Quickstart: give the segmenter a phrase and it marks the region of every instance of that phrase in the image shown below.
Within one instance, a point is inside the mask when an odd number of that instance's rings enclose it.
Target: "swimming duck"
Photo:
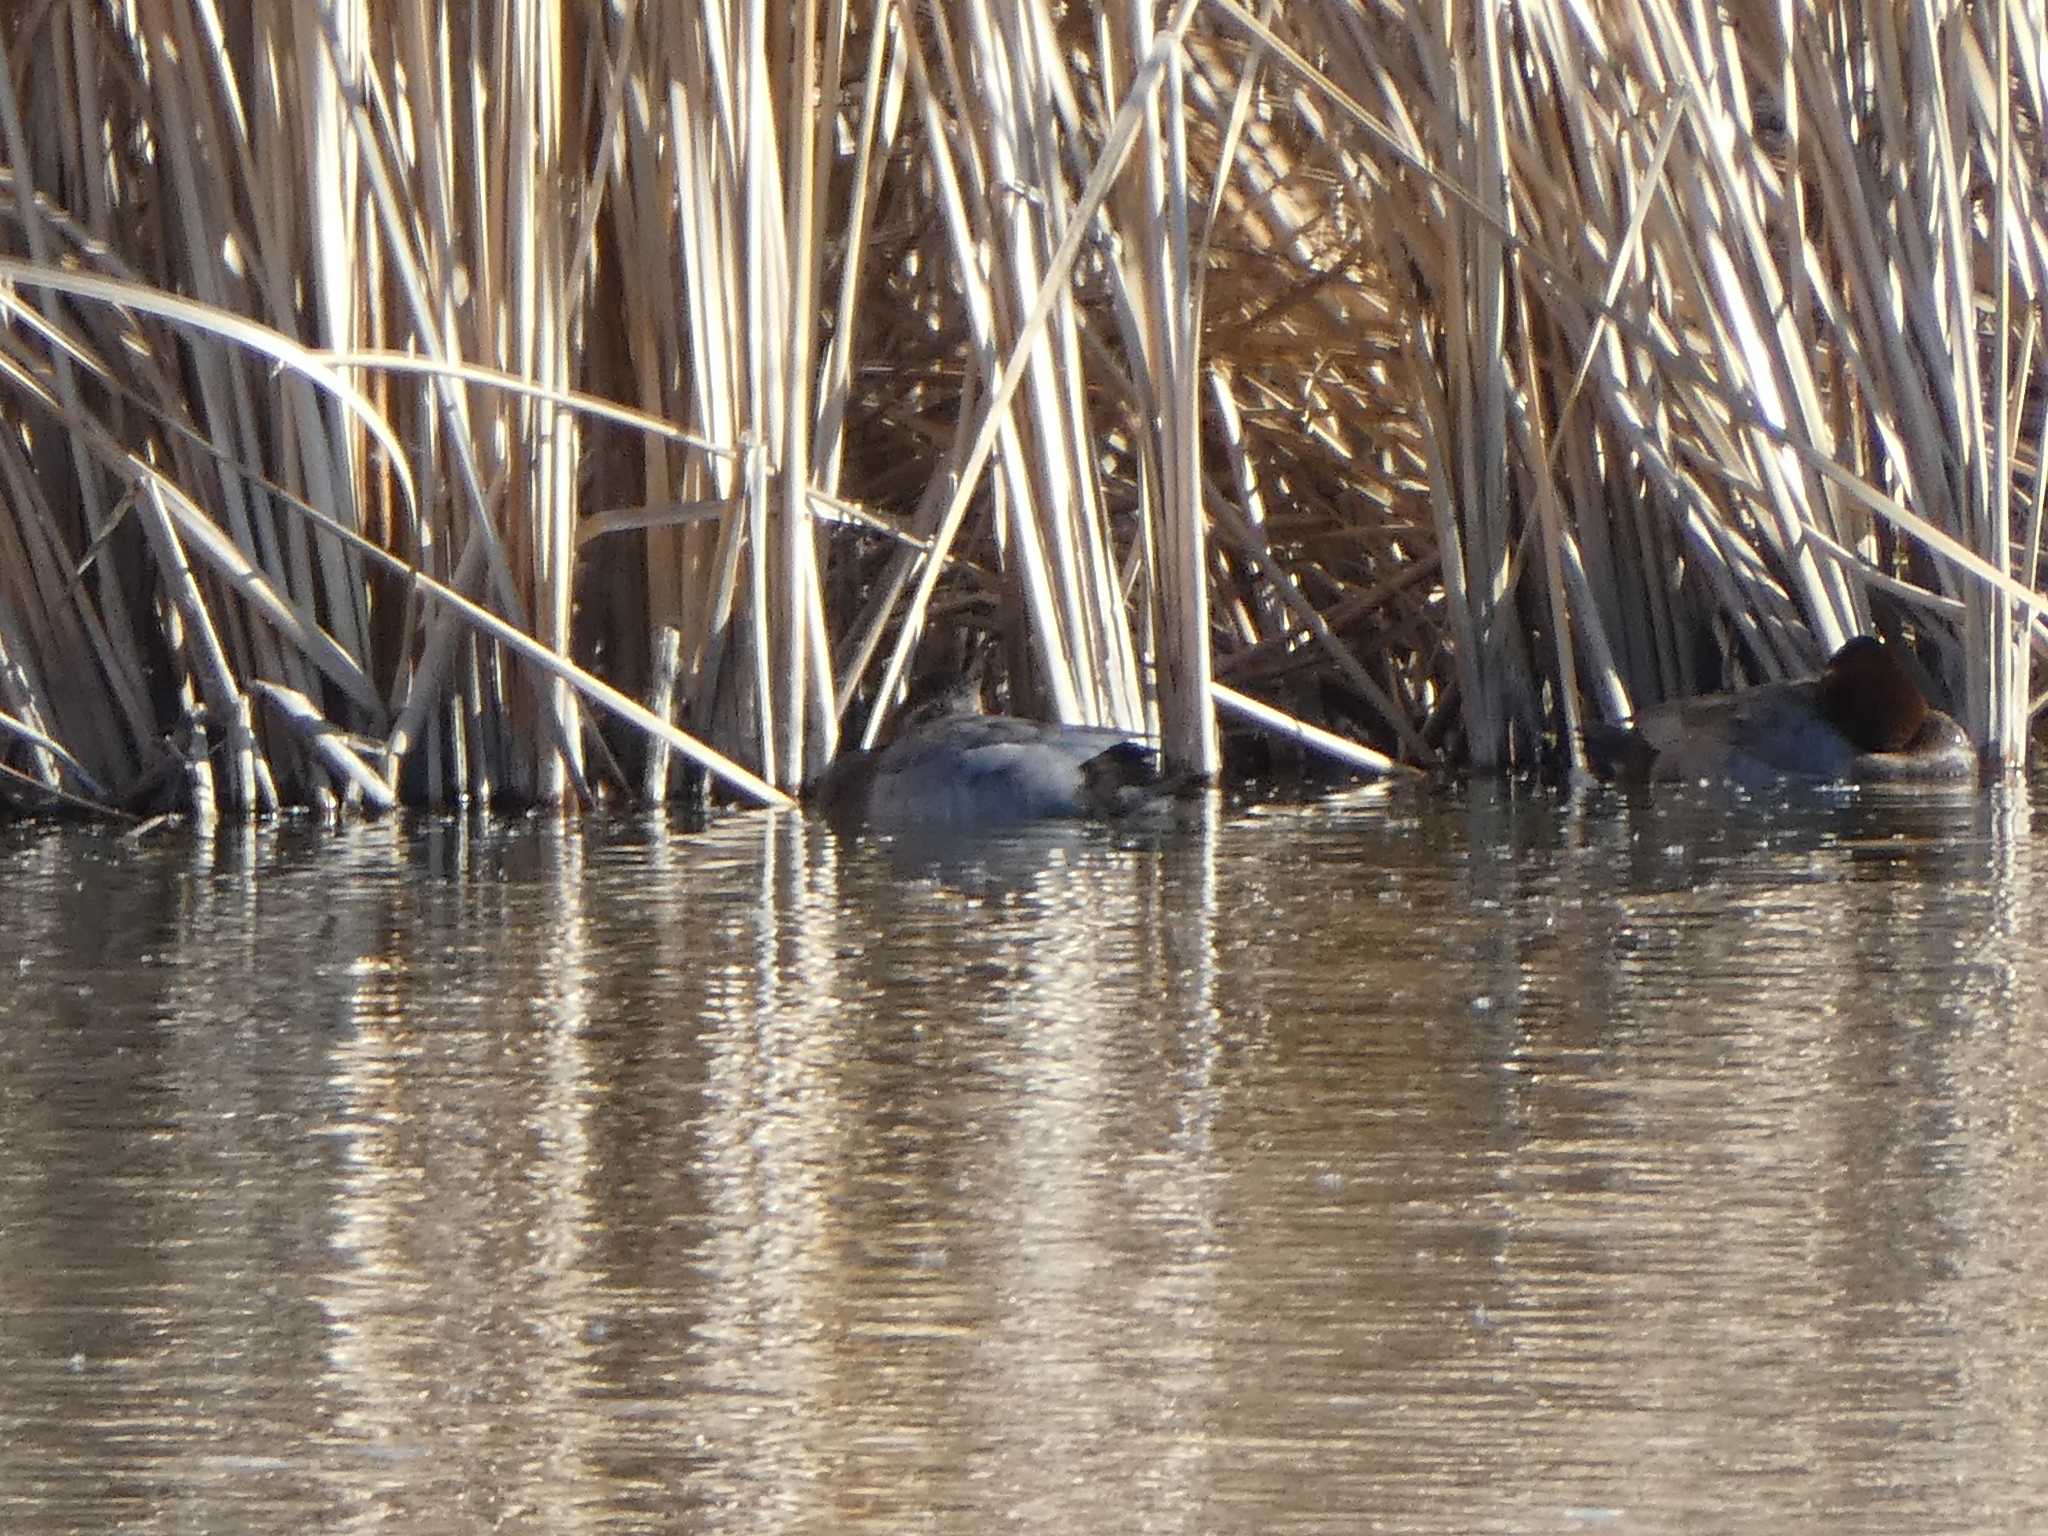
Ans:
[[[1966,734],[1950,716],[1932,708],[1897,657],[1874,637],[1858,635],[1837,650],[1818,677],[1681,700],[1643,710],[1627,725],[1604,723],[1587,728],[1588,759],[1602,778],[1674,780],[1719,779],[1756,787],[1791,779],[1831,782],[1906,782],[1962,780],[1976,776],[1979,760]]]
[[[1144,811],[1194,787],[1194,778],[1162,780],[1155,753],[1142,739],[1126,731],[980,713],[979,695],[967,685],[947,690],[908,713],[893,740],[876,750],[843,752],[813,784],[806,798],[836,826],[866,825],[881,830],[993,830],[1047,819],[1118,818]]]

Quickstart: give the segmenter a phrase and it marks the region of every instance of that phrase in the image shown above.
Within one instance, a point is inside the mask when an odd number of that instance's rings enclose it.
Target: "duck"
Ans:
[[[1001,830],[1040,821],[1122,819],[1159,809],[1206,783],[1200,775],[1161,776],[1156,752],[1143,736],[1114,728],[1078,725],[983,712],[978,689],[964,682],[937,690],[906,713],[892,740],[878,749],[842,752],[806,792],[806,802],[835,826],[889,831],[963,832]]]
[[[1628,722],[1588,726],[1585,739],[1589,761],[1603,780],[1724,780],[1755,788],[1788,781],[1835,783],[1900,783],[1953,782],[1976,778],[1980,761],[1967,735],[1952,717],[1932,707],[1896,654],[1875,636],[1858,635],[1839,647],[1818,676],[1669,702],[1640,712]]]

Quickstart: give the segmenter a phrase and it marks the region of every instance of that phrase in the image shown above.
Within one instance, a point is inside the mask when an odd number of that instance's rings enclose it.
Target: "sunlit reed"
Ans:
[[[1223,723],[1348,764],[1568,769],[1581,723],[1676,693],[1800,673],[1858,630],[1905,637],[1995,762],[2024,758],[2040,642],[2043,10],[1602,0],[1579,6],[954,3],[603,6],[60,0],[8,14],[0,92],[0,791],[13,805],[253,814],[289,805],[547,804],[694,791],[781,804],[849,740],[871,740],[911,676],[966,664],[1011,709],[1152,732],[1176,766],[1217,769]]]

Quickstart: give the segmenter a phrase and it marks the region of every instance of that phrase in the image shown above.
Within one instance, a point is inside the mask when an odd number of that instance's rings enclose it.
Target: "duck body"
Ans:
[[[1598,724],[1587,731],[1588,755],[1601,778],[1632,780],[1721,780],[1757,789],[1789,780],[1834,783],[1955,783],[1976,777],[1978,756],[1958,723],[1930,706],[1896,656],[1873,637],[1861,636],[1842,646],[1819,676],[1666,703],[1641,712],[1628,725]]]
[[[843,753],[811,789],[811,802],[835,823],[891,831],[960,831],[995,830],[1048,820],[1120,817],[1176,795],[1180,786],[1161,782],[1154,752],[1139,738],[1117,729],[968,713],[948,713],[914,721],[888,745],[875,751]]]

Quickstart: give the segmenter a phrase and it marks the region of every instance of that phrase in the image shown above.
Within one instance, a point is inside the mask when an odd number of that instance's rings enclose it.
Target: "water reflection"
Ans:
[[[1727,804],[1696,795],[1556,797],[1487,787],[1225,815],[1142,838],[1080,828],[959,850],[841,839],[792,817],[735,817],[693,834],[662,823],[434,822],[132,841],[92,831],[0,833],[15,921],[0,930],[0,972],[13,978],[0,1074],[0,1528],[541,1530],[1324,1529],[1345,1516],[1397,1530],[1969,1531],[2016,1525],[2048,1499],[2048,1459],[2036,1448],[2043,1257],[2031,1209],[2041,1170],[2042,862],[2024,795]]]

